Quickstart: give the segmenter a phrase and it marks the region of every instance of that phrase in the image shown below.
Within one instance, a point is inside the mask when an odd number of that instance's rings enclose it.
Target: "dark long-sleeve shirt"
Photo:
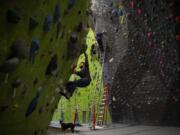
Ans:
[[[85,55],[85,63],[84,68],[77,72],[75,73],[82,78],[90,78],[90,74],[88,60],[87,55]]]

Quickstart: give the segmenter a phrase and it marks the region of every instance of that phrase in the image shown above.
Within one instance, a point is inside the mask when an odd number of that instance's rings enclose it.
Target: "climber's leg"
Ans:
[[[61,92],[60,90],[60,94],[65,97],[65,98],[69,100],[69,99],[71,96],[71,94],[67,92],[68,93]]]
[[[104,52],[103,42],[102,39],[98,39],[97,41],[99,45],[99,47],[102,53],[103,52]]]
[[[66,85],[66,92],[62,92],[61,90],[60,94],[68,99],[72,96],[74,92],[77,87],[85,87],[89,85],[91,81],[91,78],[89,77],[85,78],[84,78],[74,81],[68,82]]]
[[[90,77],[86,77],[88,78],[83,78],[78,80],[75,82],[77,87],[85,87],[89,85],[91,81]]]

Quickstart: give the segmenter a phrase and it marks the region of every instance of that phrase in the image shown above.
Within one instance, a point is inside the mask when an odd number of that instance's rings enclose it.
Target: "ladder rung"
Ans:
[[[98,120],[98,122],[102,122],[104,120]]]

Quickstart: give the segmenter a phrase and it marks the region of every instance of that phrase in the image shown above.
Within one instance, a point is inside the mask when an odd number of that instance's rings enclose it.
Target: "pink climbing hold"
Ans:
[[[147,35],[149,40],[152,39],[152,35],[153,37],[152,32],[148,32]]]
[[[133,8],[135,7],[135,1],[133,0],[130,2],[130,7]]]
[[[162,56],[160,59],[160,65],[163,65],[164,64],[164,60]]]
[[[138,9],[137,12],[138,15],[141,16],[143,12],[143,10],[142,9]]]

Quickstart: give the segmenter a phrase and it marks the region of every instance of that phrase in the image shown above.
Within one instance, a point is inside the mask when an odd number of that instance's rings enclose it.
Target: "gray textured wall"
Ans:
[[[106,61],[108,72],[108,78],[110,81],[112,87],[111,92],[111,101],[110,105],[112,110],[112,117],[114,122],[135,123],[151,124],[180,125],[180,111],[179,68],[179,42],[176,40],[177,28],[179,24],[174,19],[177,15],[179,2],[176,0],[172,1],[158,0],[139,1],[133,0],[114,0],[113,6],[111,7],[111,1],[104,0],[100,0],[95,3],[92,9],[95,17],[94,22],[96,31],[107,31],[104,35],[104,45],[106,48]],[[112,16],[111,11],[114,6],[119,2],[123,3],[127,19],[123,24],[119,23],[118,20],[113,18],[113,22],[110,18]]]

